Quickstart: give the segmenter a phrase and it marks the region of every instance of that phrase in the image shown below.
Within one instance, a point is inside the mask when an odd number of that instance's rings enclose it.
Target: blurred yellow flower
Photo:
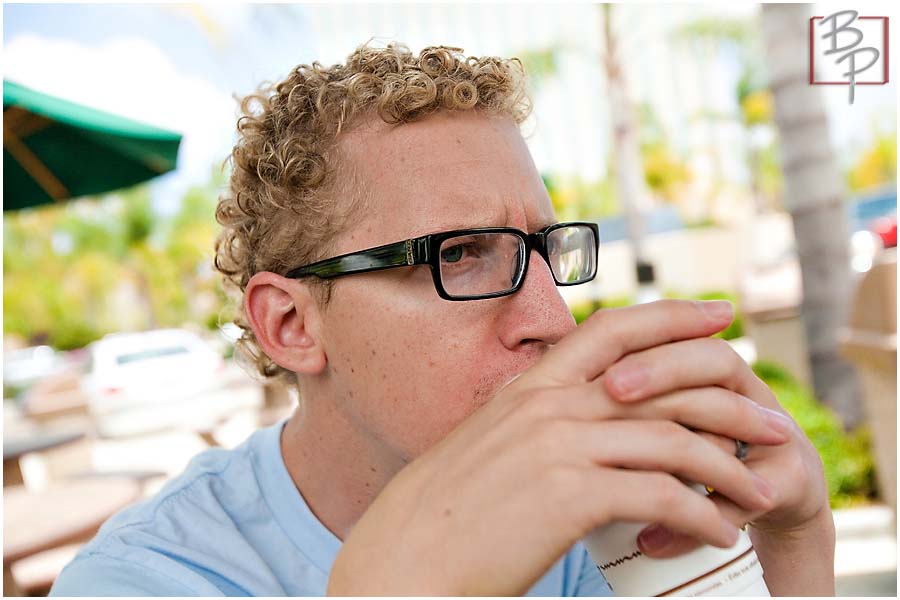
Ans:
[[[767,89],[760,89],[747,95],[741,102],[741,110],[744,121],[748,126],[759,125],[772,122],[773,117],[773,98],[771,92]]]

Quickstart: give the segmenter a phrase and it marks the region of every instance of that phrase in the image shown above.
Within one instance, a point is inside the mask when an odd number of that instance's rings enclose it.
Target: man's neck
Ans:
[[[381,491],[405,463],[396,456],[392,456],[372,438],[360,431],[326,398],[307,398],[307,404],[296,411],[285,426],[281,438],[281,450],[288,472],[310,509],[323,525],[342,541]]]

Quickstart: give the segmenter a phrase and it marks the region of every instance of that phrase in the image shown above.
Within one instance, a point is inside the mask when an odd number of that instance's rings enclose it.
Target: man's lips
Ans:
[[[509,385],[531,367],[535,365],[549,346],[542,345],[540,350],[536,347],[532,350],[524,351],[513,361],[500,370],[488,375],[483,376],[476,385],[474,397],[479,400],[485,401],[493,397],[503,389]]]

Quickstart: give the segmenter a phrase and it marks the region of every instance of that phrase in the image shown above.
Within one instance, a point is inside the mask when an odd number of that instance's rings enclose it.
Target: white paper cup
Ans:
[[[636,537],[647,524],[617,523],[596,529],[582,540],[589,553],[617,596],[769,596],[763,577],[763,572],[748,535],[742,531],[736,545],[728,549],[705,546],[682,556],[666,559],[655,559],[643,555],[637,547]]]
[[[617,596],[771,596],[764,582],[762,569],[747,533],[742,530],[735,546],[725,549],[707,545],[675,558],[656,559],[645,556],[637,547],[637,536],[648,524],[617,522],[595,529],[582,539],[583,544]]]

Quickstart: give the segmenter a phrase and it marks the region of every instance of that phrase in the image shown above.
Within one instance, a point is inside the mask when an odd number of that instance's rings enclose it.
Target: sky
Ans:
[[[596,58],[599,53],[597,10],[587,4],[343,5],[222,5],[4,4],[3,9],[3,77],[48,93],[184,133],[177,171],[157,179],[151,188],[157,207],[165,213],[174,210],[186,186],[207,181],[212,167],[224,161],[233,143],[236,106],[234,96],[248,93],[264,80],[280,80],[297,64],[317,60],[327,64],[343,60],[355,46],[369,39],[405,41],[414,51],[436,43],[458,45],[469,54],[513,55],[523,50],[562,44],[559,75],[537,90],[535,115],[525,132],[540,171],[577,174],[588,179],[603,176],[608,152],[608,122],[603,110],[603,81]],[[752,16],[759,9],[753,4],[721,3],[717,5],[631,5],[616,9],[627,57],[629,83],[636,100],[649,102],[676,149],[689,154],[712,143],[729,148],[743,143],[740,130],[733,123],[700,130],[689,117],[701,111],[735,112],[733,89],[738,73],[734,59],[725,51],[703,66],[691,49],[673,44],[667,31],[698,16]],[[827,89],[824,94],[835,146],[846,156],[866,143],[873,118],[896,128],[896,91],[894,85],[859,87],[853,110],[848,109],[845,90]],[[746,176],[740,155],[733,152],[725,171],[737,179]],[[888,12],[887,4],[877,3],[866,8],[871,15]],[[831,10],[833,5],[817,5],[820,10]]]

